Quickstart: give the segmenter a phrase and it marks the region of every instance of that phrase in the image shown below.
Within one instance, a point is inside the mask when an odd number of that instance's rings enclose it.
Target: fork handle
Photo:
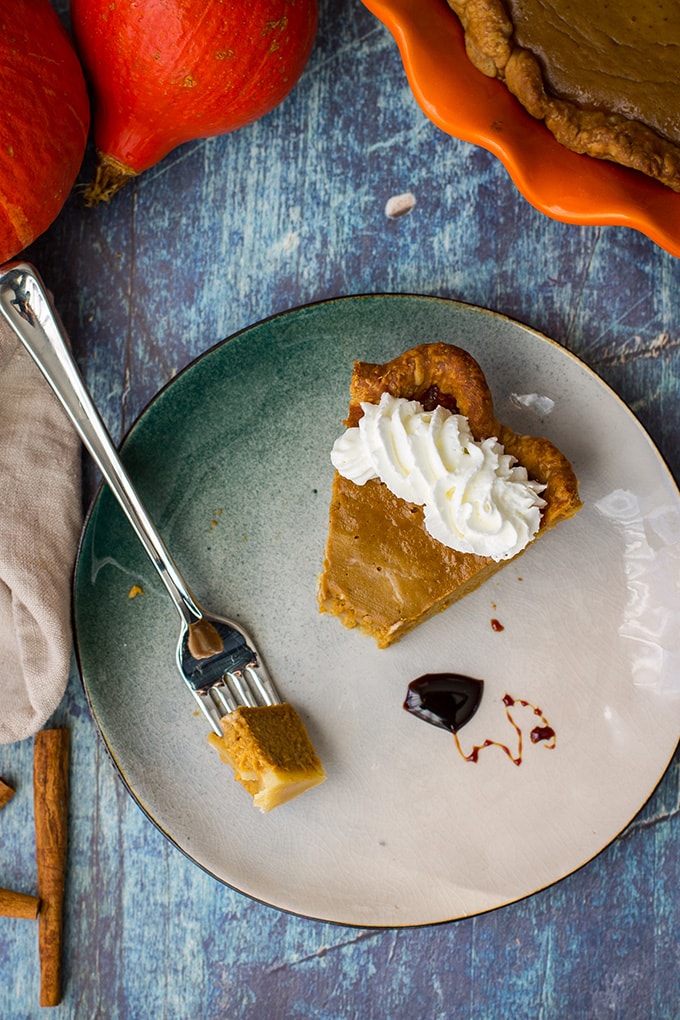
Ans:
[[[117,499],[165,585],[182,618],[189,624],[203,617],[203,612],[181,575],[135,489],[98,411],[89,394],[39,274],[31,264],[23,262],[13,262],[5,265],[0,274],[0,312],[18,336],[62,404],[82,440]]]

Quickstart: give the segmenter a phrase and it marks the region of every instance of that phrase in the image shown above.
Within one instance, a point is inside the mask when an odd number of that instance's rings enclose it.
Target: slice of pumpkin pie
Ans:
[[[337,616],[347,628],[359,627],[383,648],[479,586],[550,528],[575,514],[581,506],[576,476],[568,460],[549,440],[517,434],[495,418],[492,398],[481,367],[468,352],[447,343],[420,344],[386,364],[354,363],[346,433],[336,441],[332,455],[335,471],[330,504],[328,537],[318,591],[319,611]]]

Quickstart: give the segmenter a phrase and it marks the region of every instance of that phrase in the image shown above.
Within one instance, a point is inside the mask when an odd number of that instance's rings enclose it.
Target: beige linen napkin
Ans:
[[[60,704],[68,679],[72,644],[71,625],[71,580],[81,522],[81,444],[64,410],[10,326],[0,319],[0,743],[8,744],[33,735]]]

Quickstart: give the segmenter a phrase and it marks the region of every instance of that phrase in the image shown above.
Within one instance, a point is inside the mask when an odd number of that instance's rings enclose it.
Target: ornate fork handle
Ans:
[[[133,528],[155,566],[182,618],[188,626],[202,619],[204,612],[193,596],[135,490],[110,436],[86,388],[63,331],[57,320],[43,283],[34,267],[27,263],[18,262],[7,264],[0,275],[0,311],[40,369],[69,416],[83,442],[99,468],[104,479],[117,497]]]

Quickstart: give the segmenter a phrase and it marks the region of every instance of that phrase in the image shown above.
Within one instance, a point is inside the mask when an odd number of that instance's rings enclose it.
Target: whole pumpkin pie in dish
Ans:
[[[680,192],[680,16],[675,0],[570,0],[569,4],[536,0],[447,0],[463,26],[467,56],[486,76],[499,78],[533,117],[542,120],[558,141],[568,149],[635,169]]]
[[[401,483],[370,476],[370,468],[357,481],[358,468],[334,471],[327,542],[318,591],[319,611],[337,616],[347,628],[358,627],[384,648],[483,583],[546,531],[575,514],[581,506],[577,480],[569,461],[549,440],[517,434],[495,418],[492,397],[481,367],[469,353],[454,345],[436,343],[419,345],[385,364],[354,363],[346,434],[353,447],[363,427],[386,439],[385,448],[398,470],[405,463],[411,463],[421,440],[432,454],[433,435],[453,430],[457,436],[447,446],[458,449],[444,454],[433,496],[423,504],[394,493]],[[449,544],[448,517],[452,503],[458,524],[453,525],[455,549]],[[334,464],[343,459],[342,438],[334,448]],[[458,477],[452,473],[451,457],[462,464]],[[405,472],[422,482],[422,470]],[[386,420],[391,414],[393,430],[388,433]],[[508,478],[512,494],[505,496]],[[480,477],[488,489],[480,490]]]

